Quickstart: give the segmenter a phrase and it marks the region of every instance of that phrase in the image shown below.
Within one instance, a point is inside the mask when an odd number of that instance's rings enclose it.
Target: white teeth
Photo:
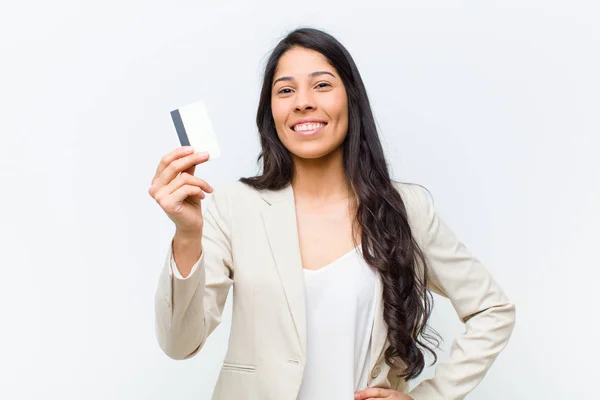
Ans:
[[[325,126],[325,124],[321,123],[309,123],[307,124],[299,124],[295,126],[294,125],[294,130],[297,131],[309,131],[317,129]]]

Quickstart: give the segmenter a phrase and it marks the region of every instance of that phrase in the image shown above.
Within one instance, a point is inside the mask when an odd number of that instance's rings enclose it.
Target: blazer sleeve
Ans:
[[[225,192],[219,192],[215,189],[211,197],[204,200],[202,252],[190,275],[184,279],[173,274],[173,266],[172,238],[163,266],[155,296],[155,330],[158,342],[161,348],[169,357],[179,360],[192,357],[202,348],[207,338],[220,323],[223,310],[229,290],[233,282],[233,264],[230,237],[230,219],[229,204]]]
[[[423,249],[429,266],[428,287],[430,291],[449,299],[461,321],[465,324],[465,332],[454,340],[448,360],[437,365],[434,378],[421,382],[407,394],[416,400],[461,400],[480,383],[498,355],[507,345],[515,324],[515,306],[507,297],[501,288],[482,264],[456,236],[436,212],[426,189],[421,186],[415,186],[419,212],[417,212],[418,225],[422,227],[422,237]]]

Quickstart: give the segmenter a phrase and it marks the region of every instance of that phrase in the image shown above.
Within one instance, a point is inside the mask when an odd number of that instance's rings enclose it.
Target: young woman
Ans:
[[[262,173],[215,190],[205,181],[194,176],[195,166],[204,163],[210,155],[183,147],[166,154],[160,162],[149,192],[177,226],[156,293],[156,334],[162,350],[173,359],[185,359],[197,354],[220,321],[228,291],[233,284],[233,317],[228,349],[212,399],[352,399],[441,400],[462,399],[478,385],[511,335],[515,321],[515,308],[483,265],[462,244],[435,211],[427,191],[420,185],[391,181],[366,91],[356,66],[348,51],[328,33],[312,29],[297,29],[282,40],[273,51],[266,67],[257,116],[261,147]],[[431,291],[449,299],[467,330],[455,340],[448,360],[437,366],[435,377],[420,383],[408,393],[408,383],[425,369],[423,349],[434,355],[440,341],[427,325],[432,307]],[[201,212],[205,192],[213,194]]]

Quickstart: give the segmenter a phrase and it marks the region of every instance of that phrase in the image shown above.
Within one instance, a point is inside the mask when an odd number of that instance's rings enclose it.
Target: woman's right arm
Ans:
[[[193,176],[193,170],[196,164],[206,161],[191,155],[186,157],[179,153],[179,159],[172,153],[183,152],[183,147],[164,157],[149,192],[176,224],[176,230],[163,265],[155,298],[155,325],[158,342],[162,350],[172,359],[184,359],[192,357],[202,348],[207,338],[219,324],[226,299],[233,280],[233,267],[230,243],[229,206],[225,192],[215,192],[202,180]],[[198,199],[205,198],[202,190],[213,193],[212,198],[208,200],[203,214]],[[171,176],[178,171],[183,171],[176,179]],[[172,184],[181,176],[179,184]],[[175,166],[167,167],[174,162]],[[172,182],[165,185],[166,181]]]

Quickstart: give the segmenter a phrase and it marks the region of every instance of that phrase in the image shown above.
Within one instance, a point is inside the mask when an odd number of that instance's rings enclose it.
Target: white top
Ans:
[[[322,398],[335,399],[352,399],[356,390],[366,388],[369,369],[371,335],[374,321],[375,289],[376,276],[362,256],[360,245],[333,262],[317,270],[304,269],[307,315],[307,359],[297,400],[312,400]],[[196,270],[196,264],[187,278],[182,278],[172,258],[171,272],[178,279],[187,279]]]
[[[368,265],[359,251],[360,245],[328,265],[317,270],[304,270],[306,293],[307,317],[307,358],[298,400],[331,399],[352,399],[356,390],[366,388],[369,369],[370,347],[375,300],[375,274]]]

